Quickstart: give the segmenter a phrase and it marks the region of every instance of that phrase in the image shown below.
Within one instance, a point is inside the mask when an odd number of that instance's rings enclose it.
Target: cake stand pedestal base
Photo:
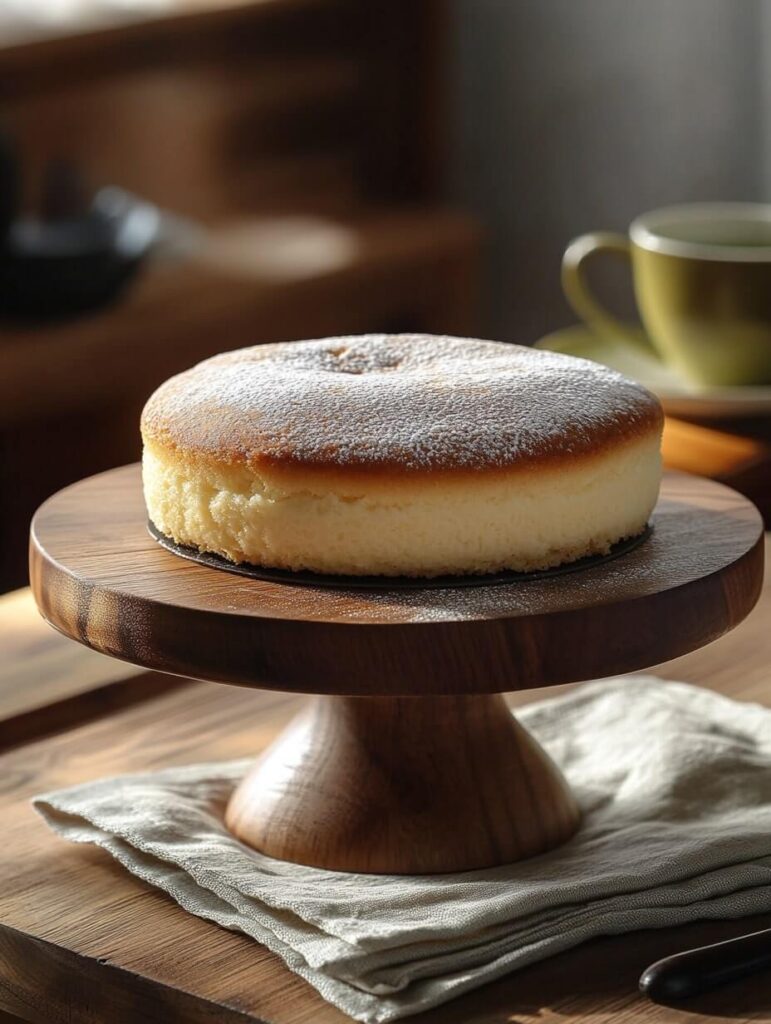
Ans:
[[[238,838],[259,851],[276,858],[335,870],[395,874],[465,871],[519,860],[545,851],[566,841],[576,831],[580,818],[578,807],[560,771],[529,733],[515,720],[501,695],[423,697],[359,697],[327,696],[314,698],[260,758],[233,795],[227,811],[227,825]]]
[[[33,519],[30,550],[30,581],[41,612],[59,631],[93,648],[156,671],[247,686],[319,695],[264,755],[233,795],[227,813],[228,826],[247,844],[277,858],[337,870],[394,873],[448,873],[517,861],[554,847],[571,837],[580,819],[575,801],[553,763],[511,715],[500,693],[616,675],[667,661],[720,637],[748,615],[760,594],[763,572],[763,524],[755,508],[740,495],[712,481],[667,473],[647,540],[622,555],[565,576],[467,587],[405,588],[384,586],[346,589],[242,577],[176,556],[148,534],[139,467],[124,467],[72,485],[46,501]]]

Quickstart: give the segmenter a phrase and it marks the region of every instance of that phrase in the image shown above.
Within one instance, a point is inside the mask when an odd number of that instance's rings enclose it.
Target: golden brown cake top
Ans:
[[[418,471],[500,469],[526,467],[592,454],[660,428],[663,416],[658,400],[643,387],[598,364],[568,356],[505,343],[413,334],[387,335],[380,334],[256,346],[218,355],[166,381],[150,398],[141,417],[144,440],[176,449],[179,455],[254,467],[278,465],[341,469]]]

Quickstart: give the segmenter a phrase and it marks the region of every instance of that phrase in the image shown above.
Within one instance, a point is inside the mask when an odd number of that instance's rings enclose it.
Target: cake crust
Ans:
[[[183,459],[289,474],[294,470],[332,475],[383,476],[389,480],[415,474],[460,474],[538,469],[601,455],[611,448],[661,430],[663,415],[658,400],[642,386],[590,361],[510,344],[457,338],[402,334],[362,336],[256,346],[216,356],[167,381],[150,398],[141,417],[144,442],[175,451]]]

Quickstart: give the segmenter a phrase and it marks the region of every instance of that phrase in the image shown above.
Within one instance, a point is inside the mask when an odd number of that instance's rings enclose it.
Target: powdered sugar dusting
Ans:
[[[507,466],[551,456],[566,456],[596,449],[605,442],[641,433],[661,421],[659,402],[638,384],[590,361],[515,345],[456,338],[406,334],[363,336],[258,346],[216,356],[163,384],[150,399],[142,416],[145,434],[184,449],[257,463],[267,459],[322,465],[373,467],[395,465],[404,470]]]

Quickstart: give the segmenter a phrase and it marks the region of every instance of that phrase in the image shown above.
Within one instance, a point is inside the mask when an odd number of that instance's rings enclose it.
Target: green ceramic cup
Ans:
[[[642,343],[639,329],[620,321],[600,305],[587,286],[585,271],[588,258],[603,252],[630,258],[635,296],[645,331],[662,359],[693,384],[710,387],[771,384],[771,205],[748,203],[698,203],[665,208],[639,216],[631,225],[628,237],[602,231],[584,235],[571,242],[563,256],[562,281],[565,294],[572,307],[591,329],[602,336]]]

